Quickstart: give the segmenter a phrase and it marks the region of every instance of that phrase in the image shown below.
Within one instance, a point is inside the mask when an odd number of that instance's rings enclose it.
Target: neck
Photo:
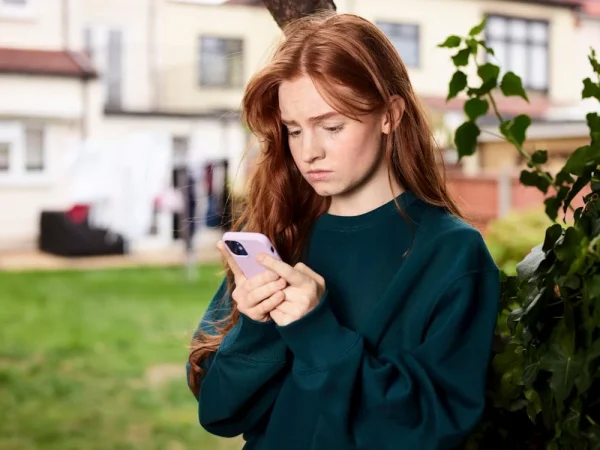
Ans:
[[[404,190],[393,176],[391,187],[388,177],[387,166],[383,163],[380,168],[375,171],[372,176],[350,191],[332,197],[328,213],[333,215],[342,216],[355,216],[367,213],[389,202],[402,193]]]

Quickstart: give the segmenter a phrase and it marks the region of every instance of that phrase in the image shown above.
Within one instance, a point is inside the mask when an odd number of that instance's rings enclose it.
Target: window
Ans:
[[[173,167],[187,167],[187,160],[189,149],[189,138],[186,136],[172,136],[172,147]]]
[[[547,92],[549,87],[549,29],[548,22],[543,21],[490,15],[487,20],[485,32],[487,44],[494,49],[495,56],[488,55],[489,60],[500,65],[502,71],[506,72],[511,71],[521,77],[525,89],[536,91]]]
[[[122,29],[91,25],[84,28],[83,33],[83,38],[84,50],[100,73],[103,84],[105,88],[105,105],[111,109],[115,110],[119,110],[123,107],[122,103],[123,95],[123,66],[124,56],[123,33]]]
[[[419,29],[419,25],[387,22],[377,22],[377,26],[386,34],[395,47],[406,66],[413,68],[419,67],[420,63],[420,52]]]
[[[11,144],[8,142],[4,142],[0,141],[0,173],[5,172],[9,172],[10,168]]]
[[[23,180],[40,179],[40,175],[45,175],[47,172],[47,154],[46,131],[44,127],[33,124],[27,124],[16,122],[0,122],[0,180]]]
[[[93,32],[91,28],[87,26],[84,30],[84,50],[92,61],[94,60],[94,53],[93,36]]]
[[[25,170],[28,172],[39,172],[44,170],[44,130],[41,128],[27,127],[25,130]]]
[[[240,39],[230,39],[205,36],[200,37],[200,86],[223,87],[242,87],[244,82],[243,69],[243,41]]]
[[[108,48],[106,77],[107,87],[107,106],[119,109],[121,108],[122,74],[122,34],[120,30],[110,29],[108,36]]]

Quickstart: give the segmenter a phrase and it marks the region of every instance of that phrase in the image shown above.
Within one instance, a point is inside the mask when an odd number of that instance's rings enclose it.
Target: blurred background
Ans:
[[[185,382],[186,346],[220,279],[219,259],[214,245],[231,218],[230,196],[241,196],[258,147],[238,117],[245,83],[268,59],[282,33],[261,0],[0,0],[0,449],[241,449],[241,441],[209,437],[196,422],[197,406]],[[561,167],[574,149],[590,141],[584,115],[598,106],[581,100],[581,80],[592,74],[586,56],[600,41],[600,0],[336,0],[337,11],[355,13],[375,22],[392,40],[410,72],[412,83],[428,112],[446,164],[450,191],[485,237],[498,264],[509,273],[533,246],[542,241],[547,220],[542,208],[542,194],[517,182],[524,164],[512,146],[492,134],[498,122],[491,114],[478,122],[484,125],[475,155],[458,161],[452,135],[464,119],[462,96],[446,101],[449,81],[455,70],[447,50],[436,47],[450,34],[464,35],[486,15],[485,40],[496,52],[491,61],[521,76],[530,100],[500,97],[497,105],[506,119],[524,112],[533,119],[525,149],[548,149],[550,170]]]

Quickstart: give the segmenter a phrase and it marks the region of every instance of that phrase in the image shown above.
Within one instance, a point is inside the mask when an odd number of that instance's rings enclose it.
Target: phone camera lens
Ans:
[[[248,254],[244,247],[241,243],[235,241],[227,240],[229,241],[225,241],[225,243],[231,251],[234,254],[238,256],[244,256],[248,255]]]

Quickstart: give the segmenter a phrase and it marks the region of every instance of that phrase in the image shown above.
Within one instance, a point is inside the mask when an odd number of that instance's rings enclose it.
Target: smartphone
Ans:
[[[267,269],[256,261],[257,254],[266,253],[279,260],[281,259],[274,246],[266,236],[260,233],[250,232],[225,232],[222,238],[228,250],[244,274],[248,279],[263,272]]]

